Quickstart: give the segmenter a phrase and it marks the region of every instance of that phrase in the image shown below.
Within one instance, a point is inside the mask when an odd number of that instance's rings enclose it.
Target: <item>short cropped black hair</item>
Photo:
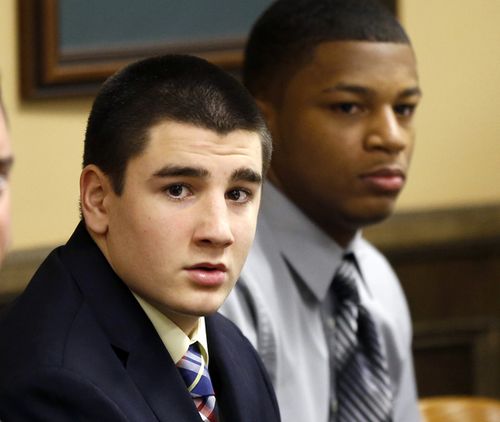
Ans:
[[[243,82],[253,95],[257,97],[265,96],[271,88],[284,79],[291,77],[294,72],[312,57],[315,47],[321,43],[331,41],[363,41],[390,42],[410,44],[409,38],[395,16],[377,0],[277,0],[258,19],[251,30],[245,51],[245,57],[243,69]]]
[[[262,144],[263,172],[268,169],[272,148],[271,138],[262,115],[249,92],[234,78],[216,66],[200,58],[186,55],[165,55],[141,60],[127,66],[108,79],[101,88],[93,104],[88,121],[85,138],[83,165],[96,164],[110,179],[116,194],[120,195],[123,191],[125,172],[129,160],[142,152],[147,145],[149,130],[155,125],[163,121],[171,121],[190,124],[222,134],[237,130],[245,130],[259,134]]]

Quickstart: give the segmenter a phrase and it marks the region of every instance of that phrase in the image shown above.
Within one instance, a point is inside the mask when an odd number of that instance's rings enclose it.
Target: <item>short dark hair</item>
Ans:
[[[243,82],[253,95],[257,97],[265,96],[270,88],[292,76],[294,72],[312,57],[315,47],[321,43],[331,41],[363,41],[390,42],[410,44],[408,36],[394,15],[377,0],[277,0],[258,19],[251,30],[245,51],[245,57],[243,69]]]
[[[131,64],[119,71],[105,82],[98,93],[91,110],[86,131],[83,160],[83,166],[94,163],[110,178],[114,191],[119,195],[123,192],[125,172],[129,160],[143,151],[147,145],[149,129],[159,122],[166,120],[190,124],[224,134],[237,130],[244,130],[259,133],[262,144],[263,172],[268,169],[272,148],[271,138],[263,117],[249,92],[234,78],[216,66],[200,58],[186,55],[165,55],[145,59]]]

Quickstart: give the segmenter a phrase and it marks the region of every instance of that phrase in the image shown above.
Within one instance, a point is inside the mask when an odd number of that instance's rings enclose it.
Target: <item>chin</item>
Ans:
[[[207,316],[216,313],[223,303],[225,298],[214,297],[212,298],[205,298],[199,301],[193,308],[194,313],[200,316]]]
[[[394,201],[389,202],[384,200],[384,203],[370,204],[365,205],[364,207],[360,207],[358,212],[354,212],[350,213],[350,218],[352,223],[354,227],[361,228],[379,223],[385,220],[393,214],[394,208]]]
[[[363,227],[372,225],[377,224],[382,222],[391,216],[393,212],[393,211],[392,207],[390,210],[380,210],[377,212],[373,212],[362,217],[361,218],[361,222],[360,227]]]

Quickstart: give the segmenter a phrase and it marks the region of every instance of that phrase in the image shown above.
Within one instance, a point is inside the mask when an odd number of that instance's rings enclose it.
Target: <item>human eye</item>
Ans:
[[[192,195],[192,192],[189,187],[183,184],[177,183],[176,184],[172,184],[163,189],[169,197],[175,200],[181,200],[186,198]]]
[[[362,111],[363,110],[361,105],[354,102],[337,102],[339,103],[334,103],[330,105],[330,107],[333,111],[344,114],[351,115],[356,114]]]
[[[4,191],[8,189],[10,173],[12,167],[13,161],[14,160],[10,157],[6,158],[1,158],[0,161],[0,194],[1,196],[4,192]]]
[[[412,117],[415,111],[417,105],[415,104],[407,103],[409,104],[399,104],[395,106],[394,105],[394,109],[395,113],[401,117]]]
[[[231,201],[238,203],[245,203],[251,200],[252,194],[249,190],[240,188],[235,188],[237,189],[232,189],[227,192],[226,194],[226,198]]]

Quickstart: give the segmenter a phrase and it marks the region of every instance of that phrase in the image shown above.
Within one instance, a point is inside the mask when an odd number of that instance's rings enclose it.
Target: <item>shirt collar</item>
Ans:
[[[161,312],[139,296],[132,292],[153,325],[164,345],[175,363],[177,363],[186,353],[191,344],[198,342],[206,366],[208,364],[209,357],[205,321],[204,317],[199,318],[198,323],[191,336],[187,336],[181,329]]]
[[[347,248],[343,249],[321,229],[305,215],[302,211],[274,186],[269,182],[264,185],[263,193],[261,215],[273,229],[275,240],[282,254],[293,267],[307,287],[319,301],[324,301],[334,275],[340,265],[343,256],[347,251],[356,254],[361,234],[358,232],[353,240]]]

